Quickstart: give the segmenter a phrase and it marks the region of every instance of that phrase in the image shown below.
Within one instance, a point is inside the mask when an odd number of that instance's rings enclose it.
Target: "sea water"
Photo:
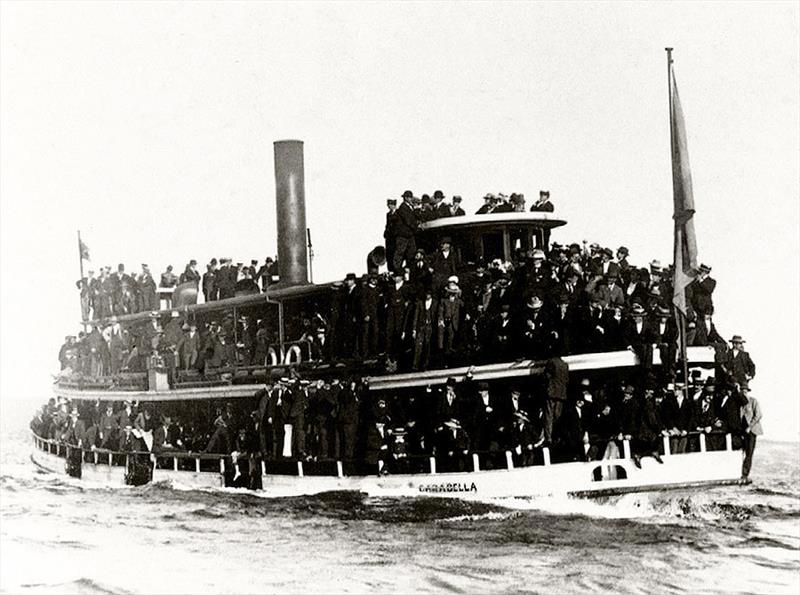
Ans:
[[[190,490],[179,485],[159,484],[141,487],[102,486],[39,471],[31,462],[27,423],[37,404],[27,401],[5,401],[0,424],[0,590],[5,593],[89,593],[440,592],[473,593],[518,591],[536,593],[591,592],[647,593],[708,592],[800,593],[800,443],[759,442],[750,486],[620,496],[598,500],[558,499],[516,499],[470,503],[433,497],[400,499],[372,498],[356,492],[331,493],[313,497],[275,498],[230,489]]]

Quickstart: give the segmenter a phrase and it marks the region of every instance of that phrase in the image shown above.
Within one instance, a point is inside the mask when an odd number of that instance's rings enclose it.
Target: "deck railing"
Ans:
[[[284,459],[268,460],[255,455],[245,454],[240,458],[261,471],[261,475],[320,476],[340,477],[391,474],[433,474],[463,472],[477,473],[483,471],[554,465],[575,461],[564,457],[561,451],[552,452],[545,446],[531,449],[484,451],[461,451],[451,456],[409,455],[398,458],[386,457],[371,463],[360,460],[325,459],[321,460]],[[233,472],[234,459],[231,454],[173,451],[152,452],[146,451],[116,451],[96,448],[80,448],[82,462],[97,465],[129,467],[131,457],[148,458],[156,469],[225,475]],[[707,433],[694,431],[682,436],[663,436],[660,455],[672,456],[670,438],[687,438],[690,448],[685,454],[735,450],[731,433],[712,432]],[[617,443],[621,457],[612,459],[593,459],[589,462],[604,465],[632,459],[630,440],[606,439],[583,445],[587,453],[592,445],[605,448],[609,443]],[[34,444],[40,450],[63,458],[79,447],[55,440],[33,435]],[[724,438],[724,447],[708,449],[709,436],[719,446]]]

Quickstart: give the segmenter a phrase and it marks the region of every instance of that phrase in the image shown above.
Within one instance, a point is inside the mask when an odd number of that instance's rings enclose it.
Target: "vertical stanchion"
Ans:
[[[337,475],[340,479],[344,476],[343,471],[343,466],[341,461],[337,460],[336,462],[337,470]]]
[[[627,459],[631,458],[631,454],[630,441],[626,439],[624,440],[623,441],[623,456],[626,460]]]
[[[545,447],[541,449],[543,450],[542,451],[544,463],[545,466],[549,466],[551,464],[551,460],[549,447]]]
[[[706,452],[707,449],[706,444],[706,437],[705,433],[700,433],[699,436],[699,440],[700,452]]]
[[[725,437],[726,450],[730,451],[733,450],[732,439],[732,435],[728,432]]]
[[[514,467],[512,455],[511,451],[506,450],[505,453],[506,461],[507,465],[507,469],[510,470],[514,469]]]
[[[668,436],[664,436],[662,437],[664,453],[665,456],[671,456],[670,440]]]
[[[304,477],[304,473],[302,461],[297,460],[297,471],[298,477]]]
[[[473,453],[472,456],[473,467],[473,471],[477,472],[480,471],[479,456],[477,453]]]
[[[435,457],[429,457],[429,471],[431,475],[437,474],[436,473],[436,462]]]

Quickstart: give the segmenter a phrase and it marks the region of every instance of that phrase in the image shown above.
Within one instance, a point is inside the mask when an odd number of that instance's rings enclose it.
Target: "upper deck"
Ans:
[[[534,249],[549,250],[551,229],[566,225],[566,221],[546,212],[504,212],[440,218],[420,224],[420,235],[423,240],[427,239],[430,246],[436,246],[441,239],[448,238],[462,262],[490,262],[496,259],[511,261],[517,251],[527,252]]]
[[[547,212],[507,212],[503,213],[473,214],[456,217],[444,217],[420,224],[420,231],[434,231],[442,232],[452,230],[461,230],[466,228],[477,229],[493,228],[500,229],[507,227],[528,227],[540,229],[550,229],[566,225],[566,220],[560,219]]]

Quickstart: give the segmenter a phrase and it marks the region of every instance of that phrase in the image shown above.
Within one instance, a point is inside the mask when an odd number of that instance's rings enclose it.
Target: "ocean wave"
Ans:
[[[117,585],[107,586],[86,577],[82,577],[71,581],[56,583],[28,583],[18,585],[27,592],[32,593],[79,593],[88,595],[117,594],[126,594],[131,592]]]

